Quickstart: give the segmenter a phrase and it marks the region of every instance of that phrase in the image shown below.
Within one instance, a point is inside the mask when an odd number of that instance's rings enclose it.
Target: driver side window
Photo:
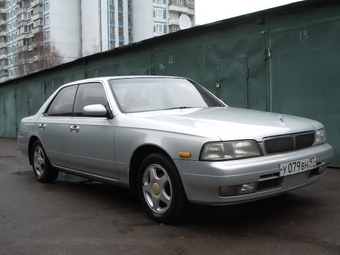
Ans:
[[[87,83],[83,84],[80,84],[77,93],[74,106],[73,116],[83,116],[83,108],[88,105],[95,104],[102,104],[106,109],[108,105],[107,100],[107,99],[103,86],[101,83]]]

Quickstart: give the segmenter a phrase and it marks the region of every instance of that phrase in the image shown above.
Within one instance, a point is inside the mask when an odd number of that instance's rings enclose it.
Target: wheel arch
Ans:
[[[155,145],[143,145],[136,149],[132,155],[129,168],[129,184],[130,192],[134,197],[138,197],[137,190],[137,180],[139,167],[142,162],[145,158],[148,155],[152,153],[157,152],[162,154],[169,158],[172,162],[172,159],[168,153],[166,151],[159,147]]]
[[[33,146],[33,145],[36,141],[41,140],[36,136],[32,136],[29,141],[28,146],[28,154],[29,162],[32,166],[33,164],[31,155],[32,153],[31,154]]]

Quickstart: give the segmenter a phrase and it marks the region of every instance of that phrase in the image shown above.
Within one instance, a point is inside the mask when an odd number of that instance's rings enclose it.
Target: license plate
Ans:
[[[295,174],[302,172],[307,171],[316,167],[316,156],[311,156],[313,157],[310,157],[293,161],[280,164],[280,176],[285,176]]]

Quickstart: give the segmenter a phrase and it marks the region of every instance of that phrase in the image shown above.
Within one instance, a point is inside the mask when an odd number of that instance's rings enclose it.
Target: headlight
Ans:
[[[326,133],[324,128],[319,130],[315,133],[315,138],[314,145],[319,145],[325,143],[326,143]]]
[[[240,141],[236,141],[220,142],[208,143],[203,146],[200,156],[200,160],[207,161],[229,160],[261,156],[262,154],[261,150],[257,142],[253,140],[244,140]]]

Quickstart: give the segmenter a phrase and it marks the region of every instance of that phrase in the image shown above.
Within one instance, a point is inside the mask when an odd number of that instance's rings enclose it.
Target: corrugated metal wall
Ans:
[[[22,117],[33,114],[53,91],[61,85],[74,80],[99,76],[139,74],[164,75],[175,75],[189,77],[199,82],[218,96],[228,104],[234,106],[271,111],[308,117],[319,120],[325,124],[328,134],[328,139],[335,149],[333,165],[340,166],[340,119],[339,108],[340,84],[337,67],[340,57],[340,50],[337,39],[340,39],[340,1],[306,1],[227,20],[182,31],[91,56],[48,70],[0,84],[0,137],[16,137],[18,126]]]

